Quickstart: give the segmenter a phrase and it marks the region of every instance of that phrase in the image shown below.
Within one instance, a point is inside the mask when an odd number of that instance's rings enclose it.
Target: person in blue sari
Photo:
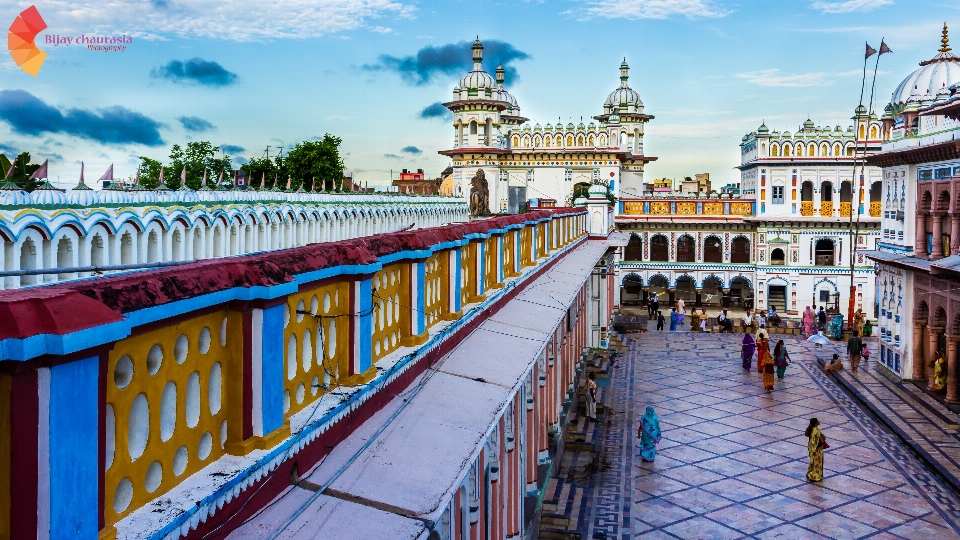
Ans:
[[[659,420],[652,406],[647,406],[645,413],[641,420],[641,424],[637,434],[640,441],[641,456],[643,461],[648,462],[654,461],[656,454],[656,445],[661,441],[661,433]]]
[[[677,308],[672,308],[670,319],[670,331],[676,331],[678,325],[680,321],[680,317],[676,309]]]
[[[742,360],[742,367],[748,371],[751,369],[753,356],[756,350],[756,344],[752,335],[747,331],[744,335],[741,352]]]

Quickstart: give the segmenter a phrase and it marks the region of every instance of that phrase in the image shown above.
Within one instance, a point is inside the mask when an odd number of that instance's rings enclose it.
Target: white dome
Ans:
[[[493,77],[481,68],[478,70],[476,69],[468,73],[461,78],[458,84],[458,88],[463,89],[485,89],[494,88],[496,85]]]
[[[924,101],[926,96],[935,96],[942,90],[960,82],[960,58],[950,52],[946,23],[943,29],[942,45],[937,55],[930,60],[921,63],[919,68],[906,77],[897,87],[892,95],[890,104],[896,107],[906,103]]]
[[[50,207],[60,207],[67,203],[67,199],[63,191],[55,188],[50,184],[46,182],[31,193],[32,202],[35,206]]]
[[[96,206],[99,202],[99,197],[98,193],[87,186],[82,182],[76,187],[69,191],[66,196],[68,202],[71,204],[87,207]]]
[[[642,104],[638,93],[630,88],[628,87],[621,87],[610,93],[604,105],[609,106],[633,105]]]
[[[16,188],[12,182],[0,187],[0,204],[4,205],[19,206],[31,205],[32,200],[31,194],[22,189]]]

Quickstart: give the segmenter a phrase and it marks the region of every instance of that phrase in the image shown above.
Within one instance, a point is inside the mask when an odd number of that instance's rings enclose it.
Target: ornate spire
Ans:
[[[474,70],[476,71],[481,69],[482,58],[483,54],[483,46],[478,37],[477,37],[472,46],[472,56],[474,64]]]
[[[629,67],[625,58],[621,64],[620,68],[621,76],[620,74],[621,83],[621,87],[624,88],[628,87],[627,83],[628,77]]]
[[[502,89],[504,84],[505,78],[505,71],[501,62],[498,66],[495,73],[496,75],[496,80],[500,88]]]
[[[944,22],[941,41],[942,45],[938,52],[944,53],[948,52],[952,50],[949,46],[948,28],[946,22]]]

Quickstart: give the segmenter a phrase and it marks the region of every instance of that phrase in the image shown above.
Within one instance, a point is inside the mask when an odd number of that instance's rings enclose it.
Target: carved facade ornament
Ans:
[[[483,169],[478,169],[471,181],[471,185],[469,202],[470,214],[474,217],[485,217],[491,215],[489,208],[489,192],[487,183]]]

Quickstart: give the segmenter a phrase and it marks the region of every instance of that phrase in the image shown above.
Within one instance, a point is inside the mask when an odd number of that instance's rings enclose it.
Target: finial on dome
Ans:
[[[473,61],[475,65],[475,69],[481,64],[482,60],[482,56],[483,46],[479,39],[479,35],[474,42],[472,46],[472,55]]]
[[[944,53],[948,52],[952,50],[949,46],[948,28],[946,22],[944,22],[941,41],[942,45],[939,51]]]
[[[504,83],[505,79],[505,71],[501,62],[496,69],[496,80],[498,84],[502,87]]]

